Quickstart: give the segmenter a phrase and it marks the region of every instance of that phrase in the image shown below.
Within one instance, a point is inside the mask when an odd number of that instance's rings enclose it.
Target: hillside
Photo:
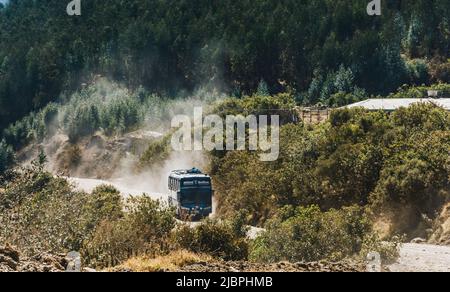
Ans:
[[[450,97],[450,2],[446,0],[383,1],[383,14],[379,17],[367,17],[365,1],[244,0],[240,1],[178,0],[83,0],[81,17],[67,16],[65,0],[10,0],[7,5],[0,4],[0,226],[0,271],[62,271],[67,263],[63,255],[73,250],[81,253],[83,267],[118,271],[362,271],[368,252],[379,252],[385,269],[442,269],[448,262],[447,252],[450,241],[449,215],[450,189],[450,112],[431,102],[419,103],[390,112],[343,107],[368,98],[426,98],[434,91],[441,97]],[[242,127],[243,138],[222,130],[214,134],[214,143],[222,145],[258,139],[259,149],[176,151],[172,144],[178,138],[173,119],[181,116],[191,124],[196,106],[216,121],[230,117],[277,115],[280,127],[264,128],[261,119],[251,122],[272,136],[278,152],[276,161],[261,161],[263,134]],[[208,201],[214,214],[197,222],[176,215],[176,207],[169,205],[167,177],[172,170],[199,168],[208,174]],[[303,122],[298,112],[327,111],[326,117],[315,123]],[[184,139],[211,131],[212,123],[199,130],[193,122]],[[176,205],[187,212],[200,208],[197,201],[191,207]],[[181,190],[173,193],[181,203]],[[214,190],[212,205],[209,176]],[[412,241],[431,245],[408,244]],[[427,259],[437,259],[429,266]]]
[[[35,1],[27,0],[13,0],[0,11],[0,130],[12,122],[58,98],[62,92],[71,93],[98,73],[123,83],[130,88],[143,87],[151,91],[174,96],[183,91],[191,92],[196,88],[207,85],[237,96],[253,93],[263,79],[272,94],[290,89],[296,92],[298,101],[307,104],[328,103],[331,95],[341,91],[353,93],[359,98],[364,94],[389,94],[403,84],[428,84],[440,81],[449,83],[449,26],[450,4],[445,0],[425,0],[403,1],[383,1],[383,15],[377,18],[367,17],[365,1],[342,1],[324,0],[316,1],[278,0],[238,1],[229,0],[217,1],[199,0],[194,2],[186,0],[159,1],[155,0],[106,1],[84,0],[82,17],[69,17],[65,14],[67,2],[56,0]]]
[[[170,132],[143,142],[145,152],[133,152],[124,140],[143,137],[136,129],[148,127],[146,122],[132,124],[130,128],[92,128],[90,132],[78,132],[76,127],[67,127],[68,123],[83,124],[93,120],[90,114],[72,120],[63,118],[69,108],[71,115],[87,105],[95,105],[101,113],[121,113],[108,110],[119,99],[145,103],[149,98],[122,91],[103,81],[86,89],[82,102],[53,105],[58,118],[51,123],[53,130],[38,138],[39,127],[26,128],[19,125],[37,125],[25,121],[15,125],[26,134],[10,137],[30,137],[22,151],[36,150],[37,158],[24,168],[13,168],[3,174],[0,187],[0,221],[7,227],[0,232],[0,241],[14,245],[27,256],[48,252],[63,253],[72,250],[81,251],[86,266],[102,269],[119,265],[136,255],[154,259],[182,250],[211,257],[211,267],[226,268],[228,263],[215,265],[215,261],[248,262],[248,269],[256,269],[260,265],[287,261],[292,263],[328,260],[334,262],[355,258],[362,260],[369,251],[378,250],[387,263],[398,255],[397,244],[419,237],[446,243],[445,207],[449,200],[449,112],[431,105],[419,104],[391,113],[369,112],[359,109],[333,111],[329,120],[317,125],[290,122],[287,118],[281,126],[280,158],[274,162],[261,162],[254,151],[223,151],[203,152],[198,155],[174,152],[167,143]],[[156,194],[165,193],[167,174],[170,170],[195,165],[201,161],[213,178],[217,202],[215,218],[192,226],[179,226],[174,219],[174,211],[161,202],[154,201]],[[295,103],[293,95],[283,94],[278,96],[254,95],[239,99],[234,98],[210,99],[208,109],[218,114],[254,112],[259,113],[277,107],[284,108]],[[90,187],[75,188],[71,183],[89,181],[56,176],[61,161],[67,163],[67,175],[81,175],[89,180]],[[116,89],[106,94],[105,102],[99,103],[97,94],[105,84]],[[247,238],[247,225],[263,227],[263,231],[254,238]],[[61,150],[76,148],[79,159],[67,159],[67,153]],[[413,88],[396,94],[406,96],[427,90],[422,88]],[[95,153],[117,154],[117,160],[100,159]],[[44,116],[45,109],[28,119],[39,121]],[[137,106],[145,115],[156,105],[153,101],[148,108]],[[55,137],[66,137],[62,144],[54,144]],[[96,180],[101,175],[112,182]],[[50,129],[43,118],[42,129]],[[29,224],[33,220],[33,229],[23,228]],[[179,101],[169,101],[170,108]],[[107,116],[100,115],[100,123]]]

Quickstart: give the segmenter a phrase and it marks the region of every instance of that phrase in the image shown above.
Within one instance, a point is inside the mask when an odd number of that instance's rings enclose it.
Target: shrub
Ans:
[[[415,60],[408,61],[406,64],[408,74],[410,79],[410,83],[413,84],[420,85],[428,83],[429,77],[429,75],[428,70],[429,72],[428,66],[425,60],[417,59],[413,59]]]
[[[152,200],[150,197],[144,195],[140,197],[130,197],[125,204],[126,211],[121,218],[110,218],[99,223],[92,235],[85,243],[82,250],[86,264],[101,268],[114,266],[134,256],[141,255],[156,256],[168,251],[168,240],[171,230],[175,227],[174,211],[164,206],[161,202]],[[112,204],[116,213],[119,211]],[[113,201],[117,200],[112,196]]]
[[[110,221],[114,221],[123,218],[124,214],[124,204],[122,196],[118,190],[111,186],[106,185],[102,185],[94,189],[92,193],[88,198],[86,202],[83,207],[83,219],[85,222],[85,229],[92,230],[104,220]]]
[[[370,230],[369,223],[365,218],[363,210],[358,207],[351,207],[323,212],[316,206],[309,207],[286,207],[282,209],[277,217],[269,221],[266,225],[266,231],[261,234],[251,246],[250,257],[252,261],[273,263],[281,261],[300,262],[300,261],[335,260],[340,260],[346,257],[354,255],[360,252],[363,240]]]
[[[257,95],[243,97],[242,99],[230,98],[219,103],[211,110],[222,117],[226,117],[228,115],[259,115],[271,115],[276,114],[280,116],[280,123],[284,124],[292,121],[292,111],[296,105],[294,97],[290,94],[285,93],[272,96],[266,95]]]
[[[439,58],[435,59],[433,59],[430,65],[430,69],[431,81],[435,83],[441,82],[444,83],[450,83],[450,59],[444,60],[439,60]]]
[[[206,254],[226,260],[246,260],[248,255],[248,243],[244,226],[237,221],[227,221],[207,220],[194,228],[184,225],[177,228],[173,235],[173,239],[177,245],[184,249],[197,253]]]
[[[170,144],[171,135],[167,135],[160,139],[151,142],[147,149],[143,154],[140,159],[140,167],[152,166],[155,164],[159,164],[165,161],[169,157],[171,149]]]
[[[87,194],[73,192],[66,180],[54,177],[48,173],[44,172],[40,164],[35,163],[32,168],[22,170],[15,175],[12,180],[6,183],[4,192],[0,198],[0,221],[2,225],[0,232],[0,242],[7,242],[17,247],[28,255],[43,252],[62,252],[79,249],[84,239],[85,231],[80,221],[83,217],[83,209]]]
[[[396,236],[392,237],[389,241],[381,241],[377,234],[371,233],[366,236],[363,241],[362,246],[360,253],[360,256],[363,260],[370,252],[377,252],[380,254],[383,265],[394,263],[398,258],[400,254],[399,253],[401,245],[405,240],[403,237]]]

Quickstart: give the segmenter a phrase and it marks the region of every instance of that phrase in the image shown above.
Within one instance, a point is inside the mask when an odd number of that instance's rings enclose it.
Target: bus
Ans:
[[[171,172],[168,182],[169,194],[169,205],[175,208],[177,217],[181,219],[199,219],[208,217],[212,212],[212,199],[214,192],[212,186],[211,177],[202,173],[198,168],[193,168],[189,170],[176,170]]]

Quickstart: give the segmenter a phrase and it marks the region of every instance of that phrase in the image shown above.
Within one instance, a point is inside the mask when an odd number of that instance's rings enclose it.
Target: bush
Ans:
[[[450,84],[446,83],[439,83],[429,86],[413,86],[405,85],[401,87],[398,91],[389,95],[388,98],[427,98],[428,96],[428,91],[430,90],[434,90],[438,91],[441,95],[442,96],[449,96],[450,94]]]
[[[140,158],[140,166],[144,168],[145,167],[152,166],[156,164],[160,164],[167,160],[170,154],[171,149],[170,144],[171,134],[166,135],[161,139],[156,140],[151,142],[147,149]]]
[[[236,221],[224,221],[208,220],[193,228],[186,225],[182,225],[174,232],[173,237],[174,242],[183,249],[189,250],[195,253],[206,254],[226,260],[246,260],[248,255],[248,242],[246,238],[246,232],[243,224],[239,223],[239,219]]]
[[[114,221],[123,218],[124,203],[120,192],[113,187],[107,185],[103,185],[98,187],[94,189],[92,193],[88,198],[86,202],[83,207],[83,221],[85,221],[85,225],[87,230],[92,230],[104,220],[110,221]]]
[[[238,115],[240,114],[245,116],[250,115],[272,115],[276,114],[280,116],[280,123],[284,124],[292,121],[292,113],[295,106],[295,100],[293,96],[285,93],[272,96],[266,95],[260,95],[246,96],[241,99],[231,98],[225,100],[217,104],[212,110],[215,113],[224,118],[228,115]]]
[[[125,204],[126,210],[120,218],[111,218],[101,221],[97,226],[91,237],[86,241],[82,249],[82,253],[86,264],[101,268],[114,266],[134,256],[143,255],[154,256],[162,254],[168,251],[169,245],[168,239],[171,231],[175,225],[174,214],[173,210],[169,209],[159,202],[153,200],[147,196],[140,197],[130,197]],[[121,214],[114,203],[112,206],[116,213]],[[117,200],[112,196],[113,202]]]
[[[374,252],[378,252],[381,257],[383,265],[390,264],[394,263],[400,255],[399,253],[401,245],[405,240],[403,237],[396,236],[392,237],[389,241],[381,241],[377,234],[373,233],[368,235],[363,239],[362,247],[360,253],[360,258],[365,259],[369,253]]]
[[[45,172],[40,164],[35,163],[32,168],[20,170],[5,186],[4,192],[0,198],[0,221],[2,225],[0,232],[0,240],[2,244],[9,243],[17,247],[28,255],[43,252],[64,252],[70,250],[79,250],[86,235],[86,231],[81,221],[84,215],[82,210],[88,194],[73,192],[65,179],[55,178],[50,174]]]
[[[286,207],[281,210],[278,216],[271,220],[266,225],[266,231],[259,236],[251,246],[250,257],[251,261],[273,263],[281,261],[297,262],[306,261],[316,261],[325,259],[335,261],[357,254],[361,251],[363,239],[370,232],[369,223],[365,218],[363,210],[358,207],[351,207],[323,212],[316,206],[309,207]]]
[[[433,59],[430,65],[430,69],[431,81],[435,83],[450,83],[450,59],[444,60],[440,60],[438,57],[437,59]]]
[[[428,66],[425,60],[417,59],[413,59],[415,60],[408,61],[406,64],[407,70],[410,80],[410,84],[420,85],[429,83],[428,82],[430,77],[428,70],[429,72]]]

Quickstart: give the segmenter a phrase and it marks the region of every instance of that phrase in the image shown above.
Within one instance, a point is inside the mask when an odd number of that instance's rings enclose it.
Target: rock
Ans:
[[[66,272],[81,272],[81,254],[77,252],[73,251],[67,254],[65,258],[68,264],[66,266]]]
[[[5,272],[18,270],[17,269],[18,263],[20,259],[20,257],[19,252],[18,252],[9,246],[5,246],[7,247],[0,247],[0,270]]]
[[[20,260],[20,256],[19,252],[18,252],[9,246],[5,246],[7,247],[0,247],[0,255],[4,255],[4,256],[8,257],[17,262]]]
[[[82,272],[89,273],[93,273],[98,272],[94,269],[90,268],[83,268]]]
[[[64,258],[60,255],[54,255],[46,253],[39,254],[35,256],[29,258],[21,256],[19,252],[15,249],[8,246],[6,247],[0,247],[0,272],[15,272],[13,271],[22,272],[59,272],[64,271],[65,262]]]
[[[422,238],[416,238],[412,240],[411,243],[416,244],[423,244],[427,242],[428,241]]]
[[[236,273],[241,272],[239,270],[231,266],[229,268],[229,272]]]
[[[365,271],[365,265],[361,262],[347,262],[347,261],[336,263],[325,262],[301,263],[294,263],[284,262],[273,264],[254,263],[242,261],[238,262],[227,262],[219,261],[221,262],[198,263],[185,266],[177,271],[180,272],[238,272],[236,271],[245,272],[358,272]]]
[[[15,270],[17,269],[18,263],[13,260],[13,259],[0,254],[0,265],[5,265],[10,268],[10,269]]]
[[[64,270],[66,265],[67,265],[67,262],[63,255],[52,255],[47,253],[43,253],[34,257],[33,259],[39,262],[48,266],[50,266],[58,270]]]

